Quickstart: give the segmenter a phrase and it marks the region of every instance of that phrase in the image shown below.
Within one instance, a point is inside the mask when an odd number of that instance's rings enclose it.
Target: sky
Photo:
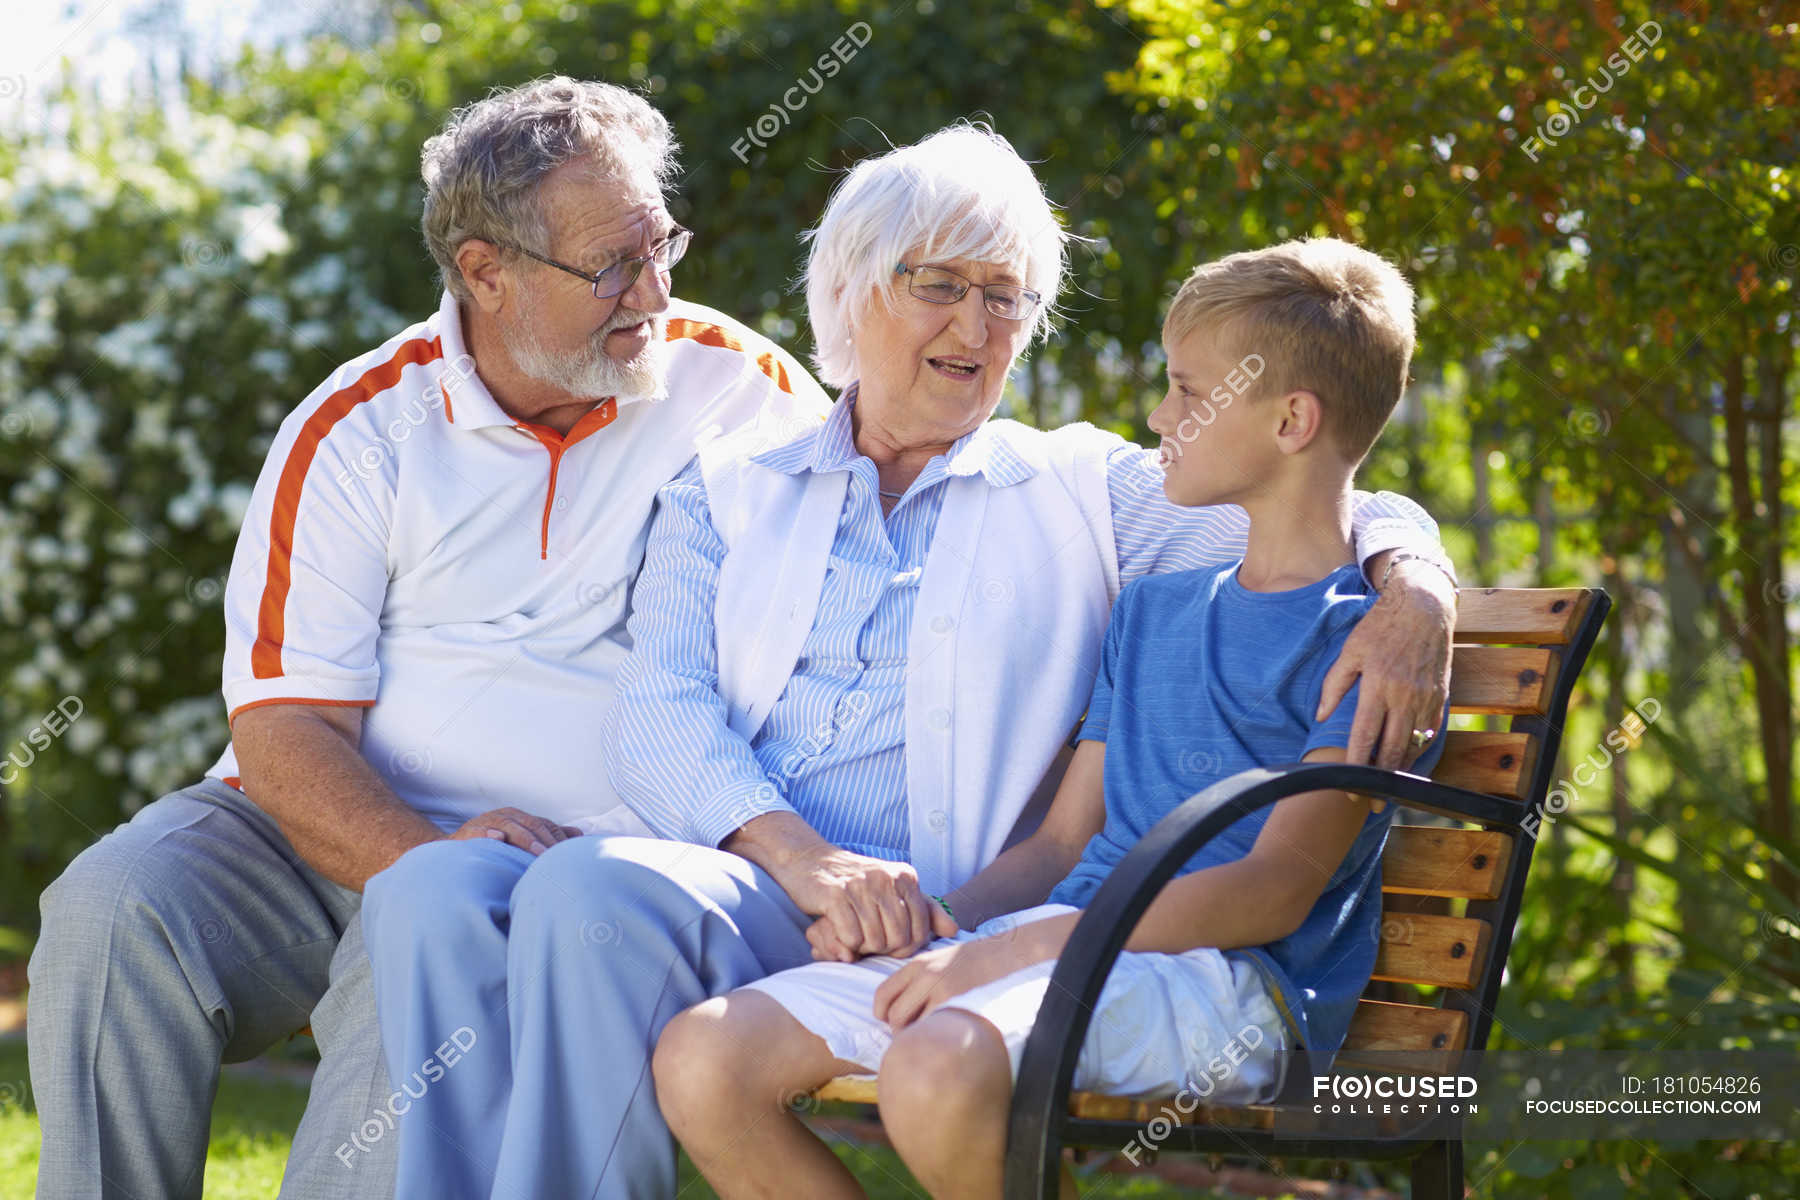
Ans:
[[[68,60],[82,80],[93,82],[106,96],[122,96],[136,83],[147,79],[153,63],[162,67],[165,78],[171,77],[183,51],[196,65],[231,57],[247,40],[266,45],[303,31],[331,6],[329,0],[0,0],[5,37],[0,37],[0,106],[12,101],[32,110],[60,81],[62,63]]]

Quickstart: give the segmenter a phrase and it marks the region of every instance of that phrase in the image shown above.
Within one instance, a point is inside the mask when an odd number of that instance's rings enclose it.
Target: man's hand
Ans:
[[[850,962],[862,956],[889,954],[901,957],[912,956],[934,936],[954,936],[958,926],[941,906],[922,892],[916,871],[910,864],[886,861],[834,848],[814,858],[787,889],[800,909],[819,918],[806,932],[816,960]]]
[[[1439,736],[1450,679],[1452,633],[1455,619],[1455,591],[1444,573],[1428,563],[1408,559],[1395,567],[1379,600],[1347,638],[1341,653],[1323,681],[1317,720],[1329,715],[1360,676],[1361,688],[1345,761],[1396,769],[1412,762],[1425,748],[1411,745],[1412,730],[1436,730]]]
[[[1017,942],[1003,934],[931,950],[918,955],[877,988],[872,1015],[888,1024],[896,1032],[954,997],[1007,975],[1029,964],[1022,959]]]
[[[467,840],[485,838],[500,840],[539,856],[552,845],[572,837],[582,836],[581,829],[561,825],[511,807],[505,807],[486,812],[472,818],[448,836],[448,840]]]

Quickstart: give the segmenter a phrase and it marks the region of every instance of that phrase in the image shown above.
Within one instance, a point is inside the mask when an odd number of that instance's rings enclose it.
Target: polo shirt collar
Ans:
[[[447,290],[442,295],[435,321],[435,332],[442,350],[442,358],[434,365],[447,397],[446,416],[453,427],[466,430],[495,426],[515,427],[523,423],[505,411],[493,397],[476,371],[475,364],[464,343],[460,307],[457,298]],[[667,375],[662,390],[650,396],[624,396],[615,398],[620,408],[646,400],[659,401],[667,397]]]
[[[855,447],[852,418],[858,384],[852,383],[833,408],[822,426],[779,447],[752,456],[753,462],[791,476],[805,470],[820,473],[845,470],[862,455]],[[991,485],[1004,488],[1031,478],[1036,472],[1008,443],[1003,428],[990,420],[954,442],[944,459],[947,476],[983,475]]]
[[[476,371],[475,364],[464,343],[459,302],[447,289],[442,295],[435,323],[442,356],[437,365],[439,382],[444,390],[447,402],[444,406],[446,418],[454,428],[468,430],[500,425],[513,426],[519,423],[499,406]]]

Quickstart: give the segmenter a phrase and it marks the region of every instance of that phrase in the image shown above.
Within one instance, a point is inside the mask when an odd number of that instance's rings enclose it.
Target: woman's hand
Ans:
[[[1443,572],[1428,563],[1408,559],[1395,567],[1379,600],[1349,635],[1339,656],[1323,681],[1317,719],[1325,719],[1360,676],[1361,688],[1345,761],[1396,769],[1412,762],[1426,747],[1412,745],[1413,730],[1436,730],[1439,737],[1450,680],[1452,634],[1455,620],[1455,590]]]
[[[872,1015],[888,1024],[896,1032],[952,998],[1030,965],[1022,959],[1019,943],[1003,934],[927,951],[918,955],[877,988]]]
[[[867,955],[911,956],[935,936],[954,936],[958,927],[942,907],[922,892],[916,870],[909,864],[877,859],[834,848],[815,856],[787,889],[794,902],[804,911],[819,918],[806,932],[816,960],[850,962]]]

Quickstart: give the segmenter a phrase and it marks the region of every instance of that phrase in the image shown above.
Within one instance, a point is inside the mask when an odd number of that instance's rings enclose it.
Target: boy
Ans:
[[[1207,785],[1254,765],[1342,760],[1355,707],[1355,689],[1327,716],[1317,715],[1322,679],[1352,627],[1376,600],[1354,560],[1349,507],[1353,474],[1401,397],[1414,337],[1411,287],[1381,258],[1331,238],[1231,256],[1198,268],[1179,290],[1163,328],[1171,387],[1149,422],[1162,439],[1165,493],[1176,505],[1240,504],[1251,517],[1247,551],[1239,564],[1144,578],[1125,588],[1115,605],[1080,746],[1041,827],[943,900],[963,930],[911,958],[817,963],[784,971],[688,1010],[665,1028],[653,1062],[659,1100],[670,1125],[720,1196],[861,1196],[847,1169],[787,1106],[836,1074],[878,1072],[882,1119],[900,1155],[934,1197],[999,1195],[1009,1102],[1020,1056],[1060,950],[1105,875],[1164,814]],[[1106,983],[1074,1075],[1077,1089],[1145,1096],[1190,1087],[1212,1103],[1251,1103],[1274,1096],[1294,1047],[1326,1070],[1372,969],[1380,914],[1379,858],[1392,813],[1335,790],[1294,796],[1240,820],[1198,853],[1148,908]],[[1237,1063],[1229,1078],[1215,1078],[1219,1061]]]

